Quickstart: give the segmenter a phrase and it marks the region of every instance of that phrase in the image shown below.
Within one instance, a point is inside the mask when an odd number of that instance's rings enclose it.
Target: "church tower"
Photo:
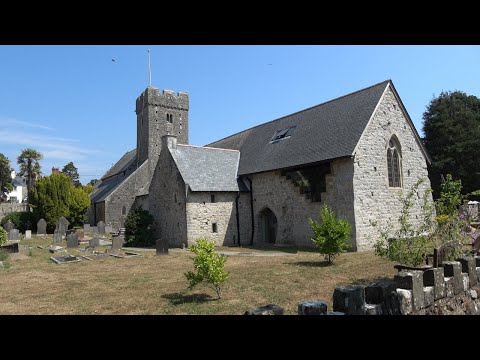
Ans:
[[[172,90],[164,90],[161,94],[158,88],[150,86],[136,99],[137,129],[137,153],[139,164],[142,164],[145,160],[150,159],[149,169],[152,175],[162,148],[162,143],[161,138],[165,135],[176,135],[178,144],[188,144],[188,123],[189,95],[185,92],[178,92],[176,96]]]

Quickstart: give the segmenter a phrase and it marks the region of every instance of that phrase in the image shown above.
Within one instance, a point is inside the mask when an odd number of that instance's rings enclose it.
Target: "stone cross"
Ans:
[[[37,223],[37,235],[46,235],[46,228],[47,224],[46,222],[42,217]]]

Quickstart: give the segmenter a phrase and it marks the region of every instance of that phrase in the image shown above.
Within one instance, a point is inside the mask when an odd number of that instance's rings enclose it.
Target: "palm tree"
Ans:
[[[27,186],[28,192],[29,194],[33,187],[33,182],[40,174],[40,166],[39,161],[44,157],[41,153],[31,148],[27,148],[22,150],[21,154],[17,158],[17,162],[20,166],[20,170],[19,175],[23,176],[27,176]]]

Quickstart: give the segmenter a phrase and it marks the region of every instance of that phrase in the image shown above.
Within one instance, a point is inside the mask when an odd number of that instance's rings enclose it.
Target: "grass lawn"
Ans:
[[[224,286],[222,299],[217,300],[214,291],[199,285],[191,291],[187,290],[188,283],[183,273],[193,269],[192,253],[171,253],[167,256],[155,256],[155,252],[138,252],[144,256],[125,259],[115,258],[111,256],[101,259],[59,265],[50,260],[51,253],[35,246],[52,244],[51,238],[38,238],[34,236],[32,240],[24,240],[19,244],[33,246],[32,250],[21,249],[19,259],[9,258],[10,268],[0,270],[0,314],[241,314],[257,306],[273,303],[283,307],[287,314],[296,314],[298,303],[305,300],[326,300],[331,311],[333,290],[338,285],[356,283],[364,284],[371,280],[384,277],[391,277],[396,273],[391,262],[381,259],[370,252],[341,254],[331,266],[326,266],[321,255],[316,252],[277,248],[268,250],[245,248],[222,248],[222,250],[269,254],[273,252],[283,252],[285,256],[229,256],[225,267],[231,274]],[[70,254],[77,255],[77,250],[69,250]],[[65,240],[60,246],[66,246]]]

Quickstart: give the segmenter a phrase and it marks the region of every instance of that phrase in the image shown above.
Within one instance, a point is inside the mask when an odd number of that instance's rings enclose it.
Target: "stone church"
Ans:
[[[337,215],[348,220],[352,228],[351,243],[357,252],[371,249],[378,233],[370,221],[398,220],[402,204],[399,197],[408,191],[419,178],[425,178],[410,214],[413,221],[421,220],[421,195],[430,185],[426,166],[431,161],[411,120],[392,82],[388,80],[281,118],[270,121],[201,147],[188,144],[188,128],[189,94],[149,87],[136,99],[137,129],[137,148],[124,155],[103,177],[92,194],[88,220],[94,225],[100,220],[117,227],[123,227],[126,216],[132,208],[141,206],[153,215],[156,238],[168,239],[170,248],[190,244],[200,237],[206,237],[221,245],[272,243],[280,245],[312,246],[309,218],[317,220],[323,203],[331,206]]]

